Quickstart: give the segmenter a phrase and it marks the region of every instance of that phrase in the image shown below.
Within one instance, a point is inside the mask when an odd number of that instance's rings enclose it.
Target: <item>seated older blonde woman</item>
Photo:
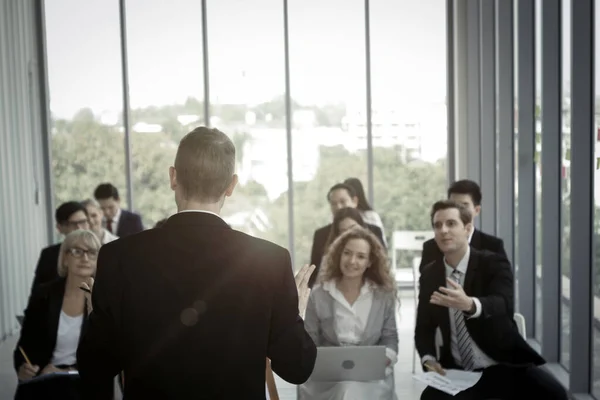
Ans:
[[[14,352],[14,366],[20,381],[28,380],[38,375],[77,369],[76,360],[76,352],[81,331],[86,322],[86,318],[89,310],[87,293],[80,288],[92,286],[95,273],[97,256],[101,245],[97,236],[90,230],[75,230],[67,235],[61,246],[58,261],[58,279],[39,286],[32,294],[26,309],[19,341]],[[113,382],[107,382],[106,393],[99,394],[100,398],[113,399]],[[53,398],[53,394],[47,394],[46,398]],[[27,361],[20,349],[25,353],[29,360]]]
[[[103,227],[102,222],[104,215],[102,210],[98,202],[94,199],[89,198],[80,203],[86,208],[89,218],[89,223],[91,231],[95,233],[100,240],[101,244],[106,244],[114,240],[118,239],[118,237],[107,230]]]
[[[367,346],[380,345],[386,347],[386,379],[368,382],[342,382],[336,383],[309,381],[299,387],[300,398],[308,400],[355,399],[395,399],[394,386],[393,365],[397,362],[398,340],[395,318],[397,299],[395,281],[392,276],[385,251],[380,241],[369,231],[359,226],[345,232],[334,241],[326,255],[324,268],[318,278],[318,283],[311,292],[306,310],[305,325],[307,331],[317,346]]]

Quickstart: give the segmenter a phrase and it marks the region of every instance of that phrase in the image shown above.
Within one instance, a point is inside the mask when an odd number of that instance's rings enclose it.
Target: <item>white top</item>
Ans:
[[[335,324],[334,329],[339,341],[343,345],[358,345],[366,328],[373,301],[373,283],[365,282],[361,288],[359,296],[351,306],[341,291],[337,289],[335,281],[328,281],[323,284],[323,289],[329,293],[335,301],[334,306],[334,318]],[[391,367],[397,362],[397,355],[395,351],[386,347],[386,355],[391,361]],[[385,374],[392,373],[392,368],[388,367]]]
[[[83,319],[83,315],[72,317],[61,310],[56,344],[51,362],[51,364],[55,366],[60,365],[71,365],[76,364],[76,355]]]
[[[103,228],[104,232],[102,240],[102,245],[103,245],[118,239],[118,236],[114,235],[116,234],[113,234],[106,229]]]

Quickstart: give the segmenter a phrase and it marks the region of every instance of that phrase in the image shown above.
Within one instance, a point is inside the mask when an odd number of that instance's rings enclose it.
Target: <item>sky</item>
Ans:
[[[53,0],[45,2],[47,48],[51,111],[57,116],[69,117],[82,107],[90,107],[96,112],[122,110],[122,87],[118,0]],[[441,0],[370,0],[372,93],[374,107],[399,109],[417,103],[443,102],[446,94],[446,75],[445,2]],[[293,98],[303,104],[322,104],[344,102],[351,107],[364,107],[366,91],[364,0],[289,0],[290,89]],[[182,102],[188,97],[203,98],[202,13],[200,0],[126,0],[126,14],[129,82],[131,108]],[[283,0],[207,0],[209,84],[211,101],[255,104],[285,93]]]

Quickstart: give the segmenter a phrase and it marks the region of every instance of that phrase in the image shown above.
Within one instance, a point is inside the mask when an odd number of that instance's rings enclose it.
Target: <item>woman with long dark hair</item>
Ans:
[[[365,194],[364,188],[361,181],[358,178],[353,177],[345,179],[344,184],[352,187],[356,194],[358,201],[357,208],[361,213],[363,219],[365,223],[376,226],[380,228],[382,232],[384,241],[384,244],[387,248],[387,243],[386,234],[381,217],[371,206],[368,201]]]

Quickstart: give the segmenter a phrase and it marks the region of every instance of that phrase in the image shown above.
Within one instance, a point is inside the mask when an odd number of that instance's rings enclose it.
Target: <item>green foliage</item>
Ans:
[[[91,196],[96,185],[101,182],[111,182],[119,188],[126,207],[127,196],[125,180],[124,135],[118,128],[101,124],[90,110],[83,109],[71,120],[54,120],[55,133],[52,139],[55,198],[57,203]],[[133,193],[135,210],[142,214],[145,226],[152,227],[157,221],[170,215],[175,211],[173,194],[168,185],[168,168],[173,162],[178,141],[191,127],[183,127],[177,118],[179,114],[202,115],[203,103],[189,98],[185,105],[172,105],[159,108],[151,107],[132,111],[133,121],[162,125],[162,133],[149,133],[133,132],[131,137]],[[383,218],[389,244],[394,230],[429,230],[429,207],[436,200],[443,197],[446,184],[444,163],[404,162],[404,148],[374,148],[375,208]],[[351,153],[340,145],[320,148],[319,165],[314,178],[309,182],[294,182],[295,264],[300,265],[309,260],[314,230],[330,222],[332,216],[325,196],[331,186],[349,177],[359,177],[367,187],[367,156],[364,150]],[[257,235],[286,247],[289,243],[288,210],[288,192],[270,202],[264,187],[254,180],[237,187],[232,197],[227,199],[223,211],[226,217],[241,212],[250,214],[260,209],[268,218],[269,228]],[[224,123],[234,125],[245,118],[245,106],[219,105],[212,107]],[[318,111],[317,118],[324,125],[340,125],[344,110],[343,106],[330,106]],[[275,120],[284,121],[284,102],[282,97],[256,107],[254,111],[260,115],[270,113]],[[238,164],[242,161],[245,143],[252,138],[247,131],[232,129],[232,139],[236,146]],[[410,254],[399,254],[401,264],[408,266]]]

